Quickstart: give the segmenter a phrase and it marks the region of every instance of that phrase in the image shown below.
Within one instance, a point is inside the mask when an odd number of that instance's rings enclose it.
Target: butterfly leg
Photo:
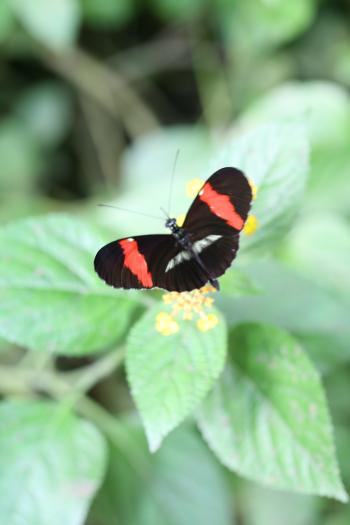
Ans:
[[[192,256],[208,277],[208,281],[212,286],[218,290],[220,289],[218,280],[211,277],[209,272],[202,261],[199,255],[193,250],[192,246],[187,246],[187,248],[190,252]]]
[[[213,279],[211,277],[209,281],[211,285],[219,291],[220,289],[219,283],[217,279]]]

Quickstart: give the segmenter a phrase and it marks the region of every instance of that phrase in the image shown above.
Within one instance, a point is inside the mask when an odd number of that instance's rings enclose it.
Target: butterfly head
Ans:
[[[178,231],[179,227],[178,226],[175,218],[168,218],[166,221],[165,226],[171,230],[173,232]]]

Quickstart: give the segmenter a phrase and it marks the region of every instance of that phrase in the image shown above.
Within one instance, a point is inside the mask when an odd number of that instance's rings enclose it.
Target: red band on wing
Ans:
[[[244,225],[244,221],[240,215],[236,211],[228,196],[220,193],[216,192],[210,184],[206,183],[202,189],[199,194],[199,198],[208,205],[212,213],[226,221],[229,225],[238,230],[242,229]]]
[[[148,270],[147,262],[145,258],[139,251],[137,242],[133,239],[127,239],[119,241],[119,242],[124,254],[124,265],[136,276],[139,281],[145,288],[149,288],[153,287],[153,283],[152,276]]]

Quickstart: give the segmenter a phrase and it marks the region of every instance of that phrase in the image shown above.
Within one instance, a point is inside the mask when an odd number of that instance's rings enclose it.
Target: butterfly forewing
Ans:
[[[185,219],[183,227],[188,232],[194,250],[200,258],[203,264],[212,278],[216,278],[223,274],[233,261],[239,248],[239,233],[243,229],[251,205],[252,191],[249,182],[240,170],[228,167],[217,171],[205,182],[191,206]]]
[[[204,233],[227,232],[228,235],[239,233],[242,229],[246,220],[250,208],[252,197],[252,192],[248,181],[244,175],[240,170],[234,168],[226,167],[217,171],[205,182],[191,206],[186,216],[183,226],[186,230],[190,231],[193,239],[200,238]]]

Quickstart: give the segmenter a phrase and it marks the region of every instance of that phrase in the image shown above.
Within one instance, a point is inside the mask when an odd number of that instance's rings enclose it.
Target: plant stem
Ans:
[[[124,348],[120,347],[116,351],[110,352],[105,355],[90,365],[81,370],[65,373],[65,376],[69,384],[74,385],[74,390],[81,393],[90,390],[93,386],[113,372],[123,361],[125,353]]]
[[[117,449],[123,453],[127,459],[130,465],[139,475],[144,476],[149,463],[137,444],[126,430],[125,426],[119,422],[117,418],[112,415],[108,412],[100,405],[90,398],[83,396],[78,400],[76,407],[78,412],[93,423],[104,433]]]
[[[73,49],[63,52],[57,52],[38,46],[38,53],[42,60],[51,68],[63,76],[83,93],[91,97],[113,116],[122,120],[129,134],[134,137],[159,127],[159,123],[154,115],[123,77],[115,71],[104,65],[85,52],[79,49]]]
[[[53,371],[17,368],[0,365],[0,389],[2,393],[9,395],[32,395],[36,391],[43,391],[61,403],[64,411],[74,407],[77,412],[96,425],[125,457],[129,464],[140,476],[144,477],[147,471],[148,461],[138,445],[129,434],[123,424],[114,416],[96,402],[83,393],[89,389],[100,380],[110,374],[122,362],[124,355],[124,349],[120,347],[117,351],[109,353],[82,371],[61,373]]]

